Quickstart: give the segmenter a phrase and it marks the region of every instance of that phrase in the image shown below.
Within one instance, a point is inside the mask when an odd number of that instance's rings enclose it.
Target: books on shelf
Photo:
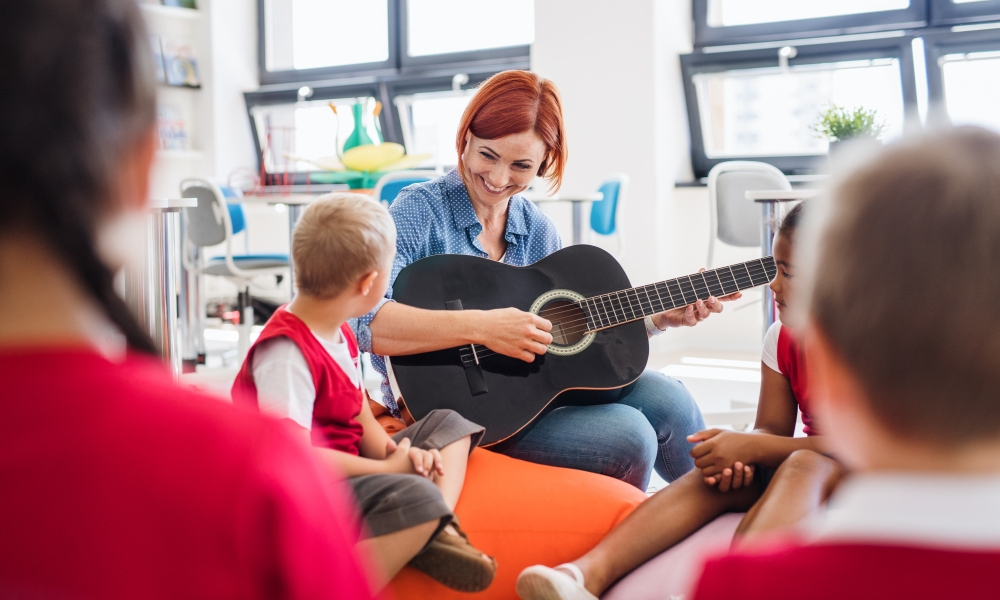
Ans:
[[[166,83],[166,73],[164,65],[164,60],[162,50],[161,38],[157,35],[150,35],[150,40],[154,61],[155,72],[157,81],[161,83]]]
[[[190,147],[186,124],[182,112],[175,106],[167,104],[161,104],[157,110],[159,138],[159,147],[163,150],[188,150]]]
[[[161,4],[166,6],[170,6],[183,8],[196,9],[197,5],[196,0],[161,0],[144,0],[145,3],[150,4]]]
[[[177,86],[197,88],[201,87],[201,83],[198,70],[198,65],[191,44],[186,42],[166,39],[162,41],[162,55],[166,78],[166,83],[173,86]]]

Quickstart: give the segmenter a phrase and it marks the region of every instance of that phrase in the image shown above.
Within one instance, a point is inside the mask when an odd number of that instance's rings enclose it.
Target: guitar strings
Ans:
[[[470,359],[474,361],[476,357],[481,359],[501,354],[482,344],[468,344],[459,347],[461,358],[465,361]],[[592,331],[587,323],[588,319],[586,316],[562,323],[564,325],[572,325],[583,324],[583,327],[562,328],[562,335],[573,335]],[[614,323],[610,323],[606,326],[602,323],[600,329],[608,328],[636,321],[646,316],[635,316],[634,308],[630,304],[629,309],[634,315],[630,319],[624,312],[624,306],[619,307],[619,310],[611,314],[617,321],[619,311],[625,320]],[[650,315],[661,311],[656,311],[650,303],[639,300],[639,308],[645,312],[644,304],[649,304]],[[581,305],[577,304],[573,307],[558,310],[563,313],[574,311],[582,312]],[[664,310],[670,310],[687,307],[696,302],[690,302],[684,305]],[[477,346],[475,358],[469,350],[469,346]]]
[[[653,286],[653,293],[658,301],[663,305],[662,292],[656,287],[662,283],[673,304],[673,294],[669,287],[669,283],[676,282],[682,278],[678,278],[673,280],[612,292],[588,298],[580,302],[573,302],[572,306],[558,309],[546,313],[554,317],[576,310],[582,310],[581,302],[592,301],[599,304],[600,308],[605,308],[602,299],[606,298],[612,302],[616,300],[621,304],[622,300],[621,295],[625,295],[625,299],[631,308],[632,302],[629,293],[633,294],[640,305],[644,302],[640,294],[646,295],[648,301],[652,303],[652,298],[649,294],[648,287]],[[734,282],[737,286],[737,291],[762,284],[754,284],[753,275],[748,270],[748,276],[737,276],[733,274]],[[684,288],[678,283],[679,294],[686,304],[673,306],[662,310],[670,310],[696,303],[687,301]],[[693,275],[685,276],[697,299],[705,299],[697,297],[698,291],[697,286],[692,279]],[[762,275],[770,281],[765,265],[751,265],[757,269],[763,269],[764,273],[754,273]],[[723,290],[723,295],[729,295],[717,274],[716,278],[719,282],[718,287]],[[704,280],[705,287],[711,296],[715,296],[711,289],[711,284]],[[623,304],[617,308],[624,308]],[[539,316],[543,316],[540,312]]]

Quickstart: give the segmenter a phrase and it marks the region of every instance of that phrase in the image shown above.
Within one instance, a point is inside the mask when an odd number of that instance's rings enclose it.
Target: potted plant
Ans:
[[[813,127],[818,137],[828,140],[831,154],[836,151],[836,146],[847,140],[862,140],[877,141],[886,128],[885,122],[874,109],[866,109],[860,106],[852,110],[833,104],[825,111],[821,113],[819,122]]]

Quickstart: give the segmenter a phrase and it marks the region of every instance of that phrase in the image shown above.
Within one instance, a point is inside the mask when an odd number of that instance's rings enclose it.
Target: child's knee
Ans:
[[[775,473],[775,477],[790,478],[788,477],[800,478],[829,470],[829,463],[833,461],[819,453],[812,450],[803,449],[792,452]]]

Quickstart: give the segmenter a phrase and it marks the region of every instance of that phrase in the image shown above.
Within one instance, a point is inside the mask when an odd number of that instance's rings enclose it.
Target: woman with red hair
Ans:
[[[457,133],[458,167],[437,180],[405,187],[389,209],[397,228],[397,253],[390,281],[408,264],[431,255],[447,253],[477,256],[517,266],[530,265],[562,247],[554,223],[521,194],[537,176],[548,180],[553,190],[560,187],[568,153],[559,93],[553,83],[527,71],[505,71],[484,82],[466,109]],[[606,474],[645,490],[653,467],[669,482],[693,468],[687,436],[704,428],[701,414],[689,392],[680,382],[648,370],[635,382],[617,391],[572,391],[567,393],[593,395],[584,406],[569,406],[553,410],[503,453],[524,460]],[[480,343],[499,353],[530,362],[552,342],[550,322],[536,315],[511,308],[482,311],[429,311],[391,302],[391,286],[386,299],[358,323],[358,339],[362,349],[373,353],[373,366],[385,376],[384,355],[402,355]],[[656,315],[646,322],[651,335],[673,326],[692,325],[723,308],[714,297],[705,303]],[[396,417],[401,416],[387,378],[383,379],[384,404]]]

